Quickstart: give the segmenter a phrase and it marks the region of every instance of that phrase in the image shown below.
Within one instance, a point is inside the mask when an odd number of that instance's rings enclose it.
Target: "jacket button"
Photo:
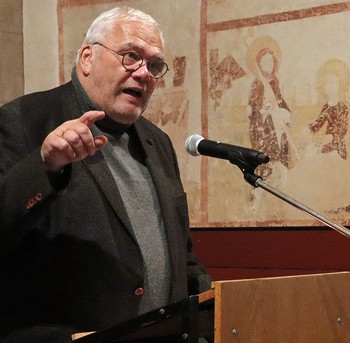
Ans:
[[[35,199],[37,202],[42,200],[42,193],[38,193],[35,195]]]
[[[135,292],[135,295],[139,296],[143,294],[144,291],[143,288],[139,287],[140,288],[136,288],[134,294]]]
[[[27,209],[31,209],[36,203],[35,199],[32,198],[28,200],[26,206]]]
[[[150,138],[148,138],[146,139],[148,144],[151,145],[153,145],[154,144],[152,139]]]

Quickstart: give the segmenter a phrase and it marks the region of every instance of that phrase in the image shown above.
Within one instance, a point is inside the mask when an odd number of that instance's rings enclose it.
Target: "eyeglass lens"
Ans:
[[[124,54],[123,55],[122,63],[125,68],[131,70],[131,69],[136,70],[140,68],[142,66],[143,62],[143,58],[139,55],[135,53],[131,52],[128,52]],[[162,77],[166,72],[168,68],[166,63],[161,61],[157,62],[155,62],[147,61],[147,68],[150,73],[153,77],[158,78]]]

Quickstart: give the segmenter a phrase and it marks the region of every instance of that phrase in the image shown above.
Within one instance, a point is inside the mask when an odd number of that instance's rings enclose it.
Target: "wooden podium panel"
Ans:
[[[215,343],[317,343],[341,343],[350,342],[350,272],[341,272],[340,273],[318,274],[302,276],[281,277],[230,281],[220,281],[214,282],[215,306]]]

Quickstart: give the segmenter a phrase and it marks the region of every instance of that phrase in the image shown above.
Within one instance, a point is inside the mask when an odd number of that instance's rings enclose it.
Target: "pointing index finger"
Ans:
[[[105,114],[103,111],[90,111],[85,113],[82,116],[76,120],[86,125],[90,128],[95,122],[104,118]]]

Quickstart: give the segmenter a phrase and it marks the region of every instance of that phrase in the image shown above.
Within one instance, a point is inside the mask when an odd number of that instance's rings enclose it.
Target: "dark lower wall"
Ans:
[[[194,249],[201,261],[215,280],[225,280],[307,274],[341,271],[350,271],[350,239],[332,229],[324,228],[310,228],[252,229],[197,229],[192,229]]]

